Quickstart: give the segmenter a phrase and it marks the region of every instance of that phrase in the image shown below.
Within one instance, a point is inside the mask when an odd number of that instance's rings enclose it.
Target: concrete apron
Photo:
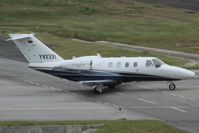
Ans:
[[[45,125],[39,126],[41,125],[29,126],[0,126],[0,133],[93,133],[95,132],[97,128],[104,126],[103,124],[97,124],[93,125]]]

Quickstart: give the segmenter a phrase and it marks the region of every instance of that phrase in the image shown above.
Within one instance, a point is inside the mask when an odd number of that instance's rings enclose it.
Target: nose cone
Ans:
[[[179,74],[181,75],[183,79],[190,79],[194,77],[195,75],[195,73],[189,70],[182,68],[179,67],[178,70]]]
[[[184,77],[185,79],[192,78],[195,76],[195,73],[189,70],[186,70],[185,75],[184,73]]]
[[[189,70],[179,67],[173,66],[167,66],[169,65],[165,66],[165,70],[166,68],[170,76],[170,78],[178,79],[181,80],[186,79],[190,79],[194,78],[195,74],[195,73]]]

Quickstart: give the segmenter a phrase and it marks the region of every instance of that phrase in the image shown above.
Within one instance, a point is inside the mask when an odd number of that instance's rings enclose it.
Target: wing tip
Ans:
[[[35,36],[35,34],[33,33],[29,34],[8,34],[10,38],[5,41],[11,41],[18,40],[31,37]]]

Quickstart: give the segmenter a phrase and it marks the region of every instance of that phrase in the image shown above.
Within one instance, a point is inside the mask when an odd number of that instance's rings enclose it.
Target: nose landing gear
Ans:
[[[176,89],[176,85],[172,82],[170,82],[169,86],[169,90],[171,90],[171,91]]]

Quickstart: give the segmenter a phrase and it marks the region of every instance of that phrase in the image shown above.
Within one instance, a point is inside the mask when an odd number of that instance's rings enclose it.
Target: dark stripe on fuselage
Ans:
[[[142,74],[132,73],[124,73],[108,72],[104,71],[86,70],[68,70],[64,69],[56,70],[48,70],[41,68],[32,68],[34,69],[45,73],[50,74],[54,76],[69,80],[76,81],[81,81],[98,80],[114,80],[118,82],[122,82],[139,81],[167,81],[180,80],[178,79],[173,79],[165,77],[161,77],[159,76]]]

